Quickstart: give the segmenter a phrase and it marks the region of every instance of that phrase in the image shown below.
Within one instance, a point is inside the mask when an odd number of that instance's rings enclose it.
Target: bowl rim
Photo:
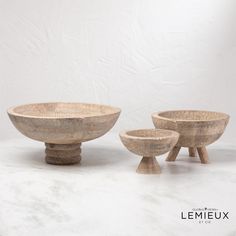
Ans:
[[[112,115],[121,113],[121,109],[117,107],[115,107],[108,105],[92,103],[74,102],[42,102],[38,103],[30,103],[14,106],[11,107],[7,109],[7,111],[8,115],[9,115],[26,118],[41,119],[52,119],[56,120],[67,119],[79,119],[94,118],[99,117]],[[46,116],[42,116],[28,115],[22,114],[14,111],[16,108],[25,106],[38,105],[43,105],[46,104],[79,104],[84,105],[101,106],[112,109],[114,111],[105,114],[97,115],[72,116],[64,117]]]
[[[152,113],[152,118],[161,118],[159,119],[175,122],[201,122],[218,121],[225,120],[230,118],[230,115],[227,114],[223,112],[212,111],[206,110],[197,110],[185,109],[181,109],[179,110],[168,110],[157,112]],[[199,120],[189,119],[190,120],[182,119],[178,119],[168,118],[160,115],[163,113],[165,113],[166,112],[200,112],[213,113],[217,113],[221,115],[222,115],[222,117],[213,119],[203,119]]]
[[[180,135],[178,132],[172,130],[164,129],[158,129],[152,128],[154,129],[149,128],[151,129],[139,129],[129,130],[125,130],[120,132],[119,135],[121,138],[124,137],[129,139],[140,140],[161,140],[169,138],[176,138],[178,139]],[[165,135],[156,137],[151,136],[143,137],[132,135],[130,135],[127,133],[132,131],[165,131],[169,133],[169,135]]]

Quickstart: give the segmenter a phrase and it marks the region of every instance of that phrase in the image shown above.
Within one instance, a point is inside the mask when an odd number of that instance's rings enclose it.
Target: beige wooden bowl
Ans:
[[[166,111],[152,114],[152,118],[153,122],[156,128],[167,129],[176,131],[181,135],[177,144],[169,154],[166,160],[169,161],[175,161],[181,147],[188,147],[190,156],[196,156],[196,148],[202,163],[208,163],[208,155],[205,147],[220,138],[224,131],[228,123],[229,119],[229,115],[224,113],[208,111],[188,110],[176,110],[174,111]]]
[[[93,104],[75,103],[40,103],[38,104],[28,104],[15,107],[8,109],[8,114],[15,127],[24,135],[32,139],[45,142],[46,146],[46,162],[50,164],[57,164],[62,165],[78,163],[81,159],[80,155],[81,151],[80,147],[82,142],[92,140],[103,135],[113,127],[118,118],[121,111],[119,108],[109,106]]]
[[[179,137],[178,133],[170,130],[152,129],[139,129],[141,130],[136,130],[124,131],[120,133],[120,138],[125,147],[131,152],[143,157],[138,167],[137,172],[144,174],[156,174],[160,173],[160,167],[155,157],[164,154],[169,151],[175,146],[177,142]]]

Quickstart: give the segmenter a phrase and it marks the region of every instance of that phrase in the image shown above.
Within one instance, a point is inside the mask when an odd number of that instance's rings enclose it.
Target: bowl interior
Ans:
[[[154,139],[158,139],[162,138],[175,136],[178,135],[176,132],[170,130],[154,129],[143,129],[141,130],[137,130],[127,131],[126,134],[128,136],[131,138],[138,138],[143,139],[147,138],[149,139],[153,138]]]
[[[168,111],[159,113],[159,116],[169,119],[177,120],[182,120],[201,121],[205,121],[218,120],[225,119],[229,116],[226,114],[218,112],[206,111],[188,110],[179,110],[177,111]]]
[[[120,109],[109,106],[95,104],[75,103],[40,103],[36,104],[29,104],[20,106],[10,109],[9,108],[9,113],[21,116],[31,117],[54,118],[80,118],[96,116],[112,114],[118,112],[120,112]]]

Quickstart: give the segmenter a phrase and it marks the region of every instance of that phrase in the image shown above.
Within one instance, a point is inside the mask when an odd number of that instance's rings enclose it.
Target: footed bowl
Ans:
[[[202,163],[208,163],[208,157],[207,152],[205,146],[206,146],[214,142],[221,137],[229,121],[229,115],[219,112],[196,110],[174,110],[172,111],[166,111],[152,114],[152,119],[155,127],[160,129],[165,129],[177,131],[180,135],[179,140],[175,147],[170,154],[167,159],[167,161],[175,161],[176,158],[181,147],[189,147],[189,156],[195,156],[197,150]]]
[[[94,104],[78,103],[39,103],[35,104],[29,104],[18,106],[8,109],[8,114],[14,126],[24,135],[32,139],[44,142],[46,146],[46,162],[50,164],[61,164],[61,165],[78,163],[81,159],[80,155],[81,151],[80,147],[82,142],[83,142],[95,139],[107,133],[115,124],[120,114],[121,110],[118,108],[110,106]]]
[[[157,129],[139,129],[141,130],[136,130],[124,131],[120,133],[120,138],[125,147],[131,152],[138,155],[143,156],[136,173],[149,174],[156,174],[160,173],[160,167],[155,157],[164,154],[172,149],[176,144],[180,135],[177,132],[169,130]]]

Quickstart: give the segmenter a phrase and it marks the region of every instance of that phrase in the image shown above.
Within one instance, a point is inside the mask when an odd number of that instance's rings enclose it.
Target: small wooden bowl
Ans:
[[[196,154],[196,148],[202,163],[208,163],[208,155],[205,146],[210,144],[220,138],[224,131],[228,123],[229,119],[229,115],[224,113],[208,111],[188,110],[176,110],[174,111],[166,111],[152,114],[152,119],[155,127],[158,128],[172,130],[177,131],[180,135],[179,141],[170,153],[166,160],[169,161],[175,161],[181,147],[189,147],[189,155],[194,157]]]
[[[24,135],[32,139],[45,142],[46,146],[46,162],[50,164],[64,165],[78,163],[81,159],[80,155],[81,151],[80,147],[82,142],[88,141],[99,137],[103,135],[111,129],[117,120],[121,111],[119,108],[109,106],[93,104],[75,103],[39,103],[37,104],[28,104],[15,107],[8,109],[8,114],[15,127]]]
[[[178,133],[170,130],[154,129],[139,129],[141,130],[136,130],[124,131],[120,133],[120,138],[125,147],[131,152],[143,157],[137,169],[137,173],[146,174],[160,174],[160,167],[155,157],[164,154],[169,151],[175,146],[177,142],[179,137]]]

